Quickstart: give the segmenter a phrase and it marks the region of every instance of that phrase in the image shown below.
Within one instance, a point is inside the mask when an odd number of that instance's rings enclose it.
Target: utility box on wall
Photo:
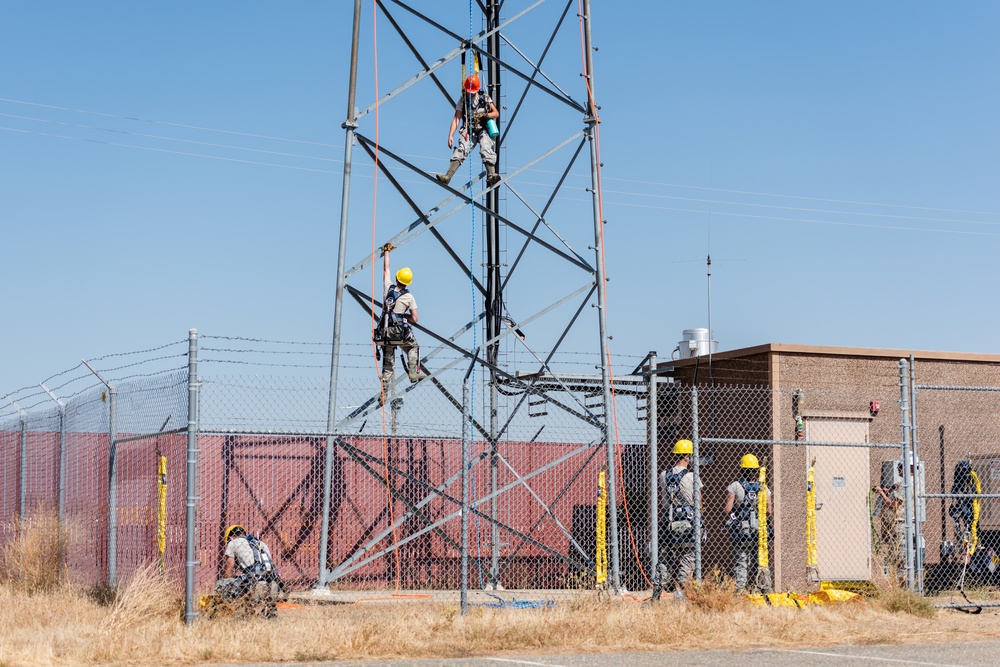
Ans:
[[[881,486],[888,488],[896,484],[903,486],[904,480],[901,461],[898,460],[894,461],[883,461],[881,472]],[[914,473],[914,479],[917,489],[918,495],[922,495],[926,492],[925,479],[925,471],[923,461],[918,461]],[[923,497],[917,505],[917,520],[922,523],[926,521],[926,509],[927,501]]]

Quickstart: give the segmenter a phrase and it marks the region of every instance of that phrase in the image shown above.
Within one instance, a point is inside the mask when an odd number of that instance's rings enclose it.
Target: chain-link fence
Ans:
[[[953,373],[932,368],[925,374],[923,365],[914,363],[915,376],[921,383],[914,382],[914,447],[917,463],[915,479],[915,514],[919,531],[917,556],[921,561],[914,587],[929,594],[942,594],[941,606],[969,609],[1000,605],[983,597],[984,592],[1000,586],[1000,516],[997,503],[1000,493],[1000,426],[995,417],[1000,413],[1000,386],[957,384]],[[975,379],[995,381],[995,376]]]
[[[795,389],[760,386],[691,386],[678,377],[661,377],[651,386],[648,365],[615,382],[610,414],[605,414],[600,377],[547,375],[494,377],[455,367],[414,384],[395,384],[383,398],[378,379],[344,378],[330,411],[330,386],[321,373],[275,376],[199,373],[194,338],[188,351],[160,358],[175,367],[113,379],[110,370],[89,369],[49,391],[22,392],[0,418],[0,546],[7,544],[33,515],[57,515],[67,536],[65,569],[78,585],[114,585],[147,563],[160,563],[167,575],[187,582],[189,602],[227,572],[224,538],[228,527],[238,523],[268,544],[277,569],[289,590],[323,589],[354,598],[376,591],[567,589],[593,585],[599,570],[598,545],[608,544],[611,586],[634,591],[674,587],[685,579],[731,578],[743,590],[805,590],[823,581],[853,587],[893,582],[930,592],[997,583],[1000,525],[992,500],[1000,496],[1000,452],[995,449],[1000,390],[989,386],[916,384],[914,361],[882,379],[884,409],[853,386]],[[599,533],[598,476],[611,462],[607,534]],[[604,440],[609,431],[615,444],[609,456]]]
[[[686,579],[731,578],[737,590],[769,592],[776,590],[806,590],[821,582],[870,582],[906,574],[897,544],[886,536],[887,527],[894,530],[894,517],[882,516],[879,474],[885,462],[899,460],[903,441],[877,442],[870,435],[871,412],[857,412],[858,394],[848,386],[838,390],[803,392],[750,386],[692,387],[678,383],[661,384],[657,396],[657,447],[651,452],[658,473],[658,484],[645,486],[657,495],[659,522],[648,531],[656,531],[661,580],[651,582],[679,588]]]

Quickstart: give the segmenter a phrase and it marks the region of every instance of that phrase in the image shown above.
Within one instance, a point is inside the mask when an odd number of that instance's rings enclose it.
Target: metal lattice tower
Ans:
[[[342,419],[336,413],[345,302],[354,302],[368,315],[382,297],[367,293],[357,276],[362,269],[381,258],[368,251],[352,266],[347,261],[354,147],[360,148],[414,218],[388,241],[405,253],[407,245],[429,232],[440,255],[422,260],[471,284],[477,300],[477,318],[456,321],[454,335],[441,334],[452,329],[423,317],[415,328],[424,346],[430,340],[439,346],[426,355],[423,363],[432,377],[404,390],[446,391],[435,378],[451,367],[473,366],[489,376],[489,421],[476,427],[490,444],[492,563],[489,581],[496,586],[499,536],[502,520],[498,514],[496,444],[505,425],[497,418],[502,389],[513,387],[544,393],[547,402],[601,430],[609,476],[609,551],[613,588],[621,589],[619,560],[614,448],[608,344],[596,108],[594,104],[590,0],[538,0],[510,9],[513,0],[470,0],[470,15],[479,16],[481,31],[470,36],[457,27],[460,3],[449,9],[448,20],[432,18],[427,12],[443,11],[439,3],[422,11],[401,0],[374,0],[382,25],[389,25],[414,58],[387,66],[408,76],[403,83],[362,109],[357,108],[362,1],[355,0],[347,111],[344,167],[330,379],[329,434],[345,432],[379,407],[376,395]],[[473,174],[466,185],[437,183],[433,173],[415,164],[404,134],[386,131],[386,139],[377,139],[379,111],[385,128],[390,127],[390,108],[412,98],[410,109],[424,109],[420,90],[454,111],[456,87],[445,82],[469,54],[485,63],[486,89],[501,113],[497,149],[503,182],[489,188],[482,174]],[[583,171],[589,154],[588,191],[593,236],[586,235],[590,257],[575,251],[561,227],[580,235],[580,217],[550,216],[575,165]],[[551,363],[558,349],[579,330],[595,330],[590,342],[598,344],[600,374],[585,378],[554,369]],[[472,207],[485,239],[483,276],[462,262],[460,248],[447,232]],[[507,296],[518,281],[543,283],[558,295],[539,297],[519,323],[507,314]],[[532,206],[521,182],[542,160],[559,161],[560,169],[541,195],[544,206]],[[522,126],[553,142],[551,146],[519,146],[517,166],[504,165],[512,155],[506,144]],[[549,318],[550,352],[538,354],[525,341],[520,330]],[[501,342],[523,345],[534,360],[529,369],[514,369],[501,364]],[[330,493],[325,494],[319,586],[325,584]],[[539,38],[536,52],[528,52],[510,34],[520,28]],[[327,437],[325,488],[329,489],[335,436]],[[504,234],[517,239],[509,265],[502,260]],[[436,367],[434,357],[441,350],[457,355],[459,360]],[[571,395],[586,392],[599,400],[585,405]],[[469,333],[481,326],[485,339],[474,344]],[[596,318],[582,316],[587,305],[596,306]],[[479,161],[474,148],[467,158],[466,167]],[[505,210],[505,196],[518,208],[515,213]],[[516,104],[506,106],[500,83],[506,92]],[[552,26],[541,27],[543,9]],[[529,410],[524,399],[514,409]],[[571,49],[566,41],[569,33],[576,42]],[[442,53],[441,45],[449,43],[455,47]],[[429,47],[417,45],[421,40],[434,43]]]

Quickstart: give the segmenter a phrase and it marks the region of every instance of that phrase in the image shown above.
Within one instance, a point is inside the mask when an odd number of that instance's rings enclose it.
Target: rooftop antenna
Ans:
[[[712,345],[714,334],[712,327],[711,289],[711,259],[710,254],[707,257],[707,306],[709,343],[708,347],[709,357],[709,370],[710,382],[714,387],[714,376],[712,370]]]

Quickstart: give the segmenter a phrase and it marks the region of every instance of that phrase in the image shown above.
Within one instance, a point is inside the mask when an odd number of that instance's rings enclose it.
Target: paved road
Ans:
[[[989,667],[1000,663],[1000,642],[972,642],[968,643],[913,644],[889,646],[800,648],[796,649],[769,649],[738,651],[684,651],[572,655],[483,657],[469,658],[374,661],[339,661],[328,663],[296,663],[296,667],[308,667],[312,665],[327,665],[339,667],[506,667],[656,667],[667,666],[700,667],[704,666],[775,667],[847,667],[855,665],[870,667],[903,667],[908,666],[947,667]]]

